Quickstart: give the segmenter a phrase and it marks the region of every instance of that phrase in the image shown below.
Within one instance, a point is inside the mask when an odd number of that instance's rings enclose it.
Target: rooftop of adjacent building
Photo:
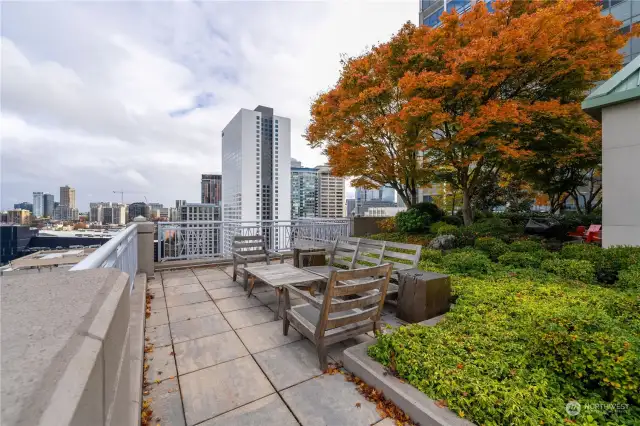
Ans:
[[[83,248],[39,251],[13,260],[8,265],[0,269],[3,274],[7,272],[29,269],[58,266],[67,266],[75,265],[95,251],[97,247],[81,247]]]

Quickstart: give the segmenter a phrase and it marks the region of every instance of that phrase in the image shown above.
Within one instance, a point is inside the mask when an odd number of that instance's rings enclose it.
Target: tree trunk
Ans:
[[[472,208],[470,190],[467,188],[463,188],[463,204],[462,208],[464,225],[467,226],[471,225],[473,223]]]

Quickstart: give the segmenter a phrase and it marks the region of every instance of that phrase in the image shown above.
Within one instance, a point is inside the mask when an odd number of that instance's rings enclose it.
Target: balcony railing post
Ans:
[[[138,272],[146,273],[148,279],[154,276],[154,225],[152,222],[148,222],[145,217],[139,216],[134,219],[134,221],[137,225],[137,237]]]

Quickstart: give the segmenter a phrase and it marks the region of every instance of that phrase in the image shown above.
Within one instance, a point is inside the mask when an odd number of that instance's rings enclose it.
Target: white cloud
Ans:
[[[13,203],[30,199],[32,191],[49,191],[57,195],[59,185],[75,185],[80,208],[84,210],[90,201],[120,199],[112,191],[120,188],[146,194],[147,200],[172,205],[175,199],[199,200],[200,173],[220,172],[220,131],[240,107],[253,108],[260,104],[273,107],[277,114],[292,118],[292,155],[310,167],[325,161],[319,150],[310,149],[301,136],[308,122],[310,101],[321,91],[328,89],[338,79],[340,54],[356,55],[378,42],[388,39],[405,21],[417,18],[416,2],[238,2],[170,3],[166,2],[38,3],[3,3],[3,17],[1,69],[2,208],[12,207]],[[196,97],[206,100],[206,107],[192,110]],[[125,201],[134,202],[141,196],[125,194]]]

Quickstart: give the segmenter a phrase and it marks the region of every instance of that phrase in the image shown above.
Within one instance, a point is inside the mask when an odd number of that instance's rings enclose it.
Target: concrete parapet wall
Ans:
[[[53,271],[49,273],[3,277],[2,288],[2,424],[7,426],[20,425],[128,425],[131,411],[130,355],[130,295],[127,274],[115,269],[94,269],[81,271]]]

